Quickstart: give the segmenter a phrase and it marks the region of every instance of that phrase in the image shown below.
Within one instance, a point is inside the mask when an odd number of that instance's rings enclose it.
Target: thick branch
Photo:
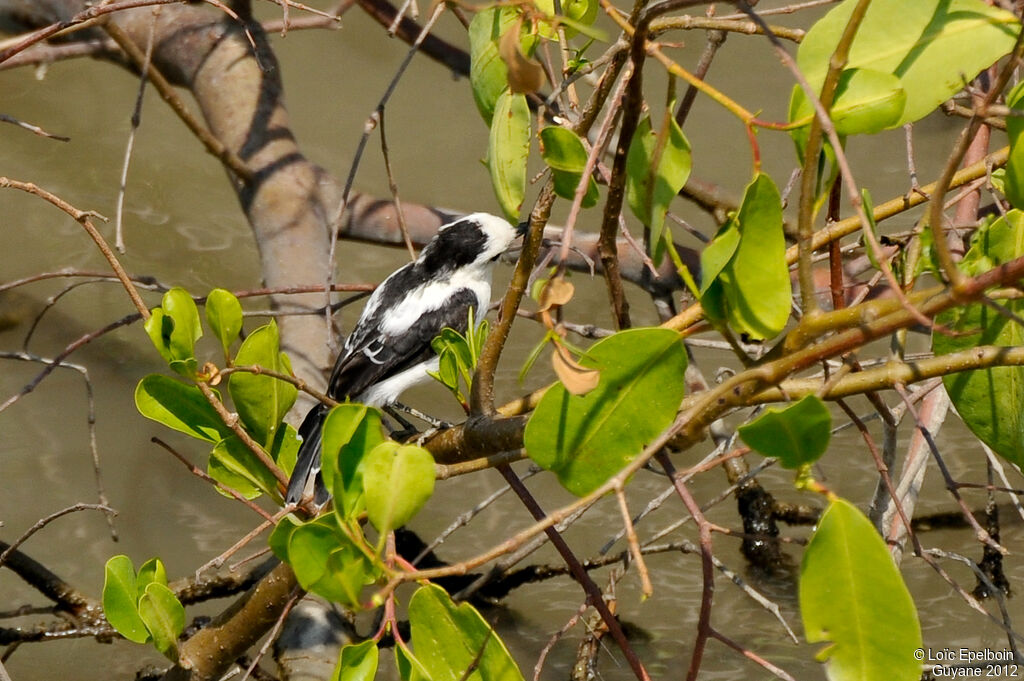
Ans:
[[[220,678],[241,655],[272,628],[298,585],[289,565],[279,563],[257,586],[222,613],[208,626],[197,633],[180,647],[180,663],[165,675],[165,681],[209,681]]]

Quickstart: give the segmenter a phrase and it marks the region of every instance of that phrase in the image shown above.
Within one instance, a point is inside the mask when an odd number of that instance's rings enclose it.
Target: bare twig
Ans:
[[[654,593],[647,567],[642,554],[636,532],[632,522],[624,490],[620,487],[615,490],[630,552],[637,567],[641,581],[642,594],[644,599],[648,598]]]
[[[193,464],[189,461],[172,447],[161,439],[154,436],[150,440],[165,450],[177,459],[194,475],[216,487],[245,505],[262,517],[268,522],[275,523],[275,519],[269,514],[261,508],[235,490],[215,480],[204,471]]]
[[[165,76],[151,62],[147,64],[145,53],[136,45],[128,34],[115,23],[109,22],[103,25],[107,33],[141,70],[143,69],[148,79],[177,116],[204,146],[210,154],[219,159],[241,182],[250,183],[253,179],[253,171],[237,154],[218,139],[189,111]]]
[[[618,621],[608,608],[600,589],[589,576],[558,532],[551,525],[544,530],[552,543],[569,566],[575,579],[583,588],[591,605],[600,613],[603,621],[608,628],[637,678],[642,681],[650,679],[649,675],[630,644]],[[536,521],[544,521],[547,516],[530,494],[519,478],[509,466],[502,466],[499,471],[527,507]]]
[[[385,129],[385,113],[382,107],[378,112],[381,149],[390,190],[394,203],[400,229],[411,260],[416,260],[416,252],[411,240],[400,198],[389,155]]]
[[[141,114],[149,68],[151,63],[154,44],[156,21],[160,7],[152,9],[153,14],[146,45],[143,61],[140,67],[141,75],[135,104],[131,119],[131,126],[124,156],[115,213],[115,246],[121,254],[125,253],[125,247],[123,235],[123,213],[129,167],[132,156],[136,134],[141,122]]]
[[[0,188],[14,188],[37,196],[47,201],[66,213],[79,222],[96,244],[106,259],[126,290],[133,303],[143,318],[148,320],[150,313],[134,285],[105,240],[92,223],[92,217],[102,217],[96,212],[79,210],[59,197],[31,183],[22,182],[5,177],[0,177]]]
[[[0,567],[4,564],[10,555],[29,539],[33,535],[55,520],[65,515],[85,510],[96,510],[115,517],[118,512],[107,505],[97,504],[78,503],[53,513],[39,520],[0,553]]]
[[[0,122],[4,122],[13,124],[40,136],[65,142],[70,141],[69,137],[49,133],[40,127],[15,118],[9,115],[0,113]]]
[[[663,450],[658,450],[654,456],[672,479],[678,495],[697,524],[701,551],[703,584],[700,609],[698,619],[698,628],[694,643],[694,647],[687,676],[687,681],[693,681],[698,675],[707,641],[711,633],[710,617],[714,591],[713,552],[711,529],[700,508],[684,483],[682,483],[672,462]]]

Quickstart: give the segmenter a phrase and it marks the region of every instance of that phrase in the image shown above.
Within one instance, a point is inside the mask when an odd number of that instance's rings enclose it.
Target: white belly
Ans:
[[[356,401],[370,406],[379,407],[387,406],[397,401],[403,392],[414,385],[421,383],[430,379],[427,371],[437,372],[439,365],[439,358],[435,355],[430,360],[423,362],[374,385],[359,395]]]

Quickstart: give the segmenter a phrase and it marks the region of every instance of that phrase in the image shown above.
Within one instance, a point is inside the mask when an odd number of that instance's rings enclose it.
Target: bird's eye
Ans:
[[[500,254],[496,255],[490,259],[491,262],[495,262],[499,259],[501,254],[499,253]]]

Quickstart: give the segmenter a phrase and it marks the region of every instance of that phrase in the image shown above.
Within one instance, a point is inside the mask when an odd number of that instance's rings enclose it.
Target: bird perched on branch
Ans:
[[[483,213],[474,213],[443,226],[415,260],[392,273],[371,295],[334,366],[328,384],[327,395],[338,401],[349,400],[383,408],[392,405],[406,389],[429,378],[427,371],[438,371],[438,358],[430,343],[446,326],[464,333],[468,324],[468,313],[472,307],[475,319],[482,319],[490,303],[493,265],[525,229],[525,224],[518,230],[501,218]],[[320,478],[321,429],[329,408],[321,403],[310,410],[299,429],[302,441],[286,495],[286,503],[297,503],[312,491],[315,504],[322,505],[330,497]]]

